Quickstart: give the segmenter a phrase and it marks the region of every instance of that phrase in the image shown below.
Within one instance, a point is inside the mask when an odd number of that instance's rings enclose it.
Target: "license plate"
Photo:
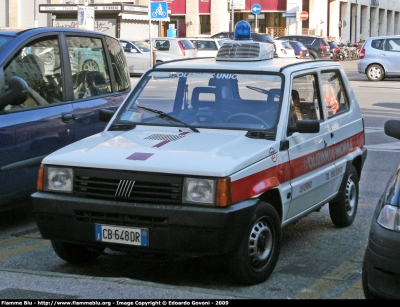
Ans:
[[[149,240],[149,234],[148,229],[137,228],[123,227],[95,224],[95,240],[99,242],[107,242],[120,244],[131,245],[144,246],[148,246]]]

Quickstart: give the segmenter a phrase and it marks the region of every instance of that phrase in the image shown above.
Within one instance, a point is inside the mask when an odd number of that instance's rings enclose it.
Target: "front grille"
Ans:
[[[78,222],[89,223],[96,223],[101,224],[132,227],[149,228],[164,228],[168,227],[168,219],[161,217],[148,217],[136,215],[131,215],[90,211],[78,210],[74,213],[76,214],[76,219]]]
[[[75,174],[74,181],[74,194],[86,197],[112,199],[122,201],[151,203],[168,204],[181,204],[183,177],[179,176],[143,173],[123,171],[115,171],[88,169],[83,169],[79,168],[74,170]]]

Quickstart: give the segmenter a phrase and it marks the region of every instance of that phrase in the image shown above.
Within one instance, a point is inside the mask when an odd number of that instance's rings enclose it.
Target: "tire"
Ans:
[[[366,299],[379,299],[382,298],[378,296],[371,292],[368,285],[368,269],[369,265],[368,246],[367,249],[365,253],[363,258],[362,271],[362,287],[364,295]]]
[[[92,248],[82,245],[67,243],[59,241],[53,241],[52,239],[51,244],[57,255],[62,259],[70,263],[76,264],[85,263],[93,261],[99,257],[104,250],[102,247]]]
[[[357,213],[359,193],[359,181],[358,174],[354,166],[351,164],[349,171],[345,173],[338,195],[329,204],[329,211],[331,219],[334,224],[339,227],[345,227],[350,226],[353,222]]]
[[[281,222],[278,214],[274,207],[267,203],[261,202],[256,209],[251,220],[247,226],[246,232],[239,242],[239,247],[228,255],[228,260],[229,270],[234,280],[240,284],[251,285],[260,283],[268,279],[275,267],[278,260],[281,246]]]
[[[385,75],[384,69],[380,65],[376,64],[374,64],[367,67],[366,72],[367,78],[371,81],[380,81],[384,79],[384,75]]]
[[[315,60],[317,57],[315,54],[311,53],[309,53],[309,57],[313,60]]]

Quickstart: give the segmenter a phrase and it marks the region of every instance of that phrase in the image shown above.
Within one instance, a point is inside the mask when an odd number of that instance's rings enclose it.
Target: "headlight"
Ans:
[[[213,205],[219,207],[227,207],[232,205],[232,195],[231,180],[228,176],[227,178],[214,179],[194,178],[185,178],[184,182],[183,195],[183,203],[191,203],[209,205]]]
[[[216,184],[215,180],[208,179],[194,178],[185,178],[184,185],[183,198],[183,202],[189,203],[193,203],[210,205],[214,205],[215,201],[215,190]]]
[[[51,191],[66,192],[71,193],[73,189],[73,170],[69,168],[55,167],[45,167],[43,177],[43,191]]]
[[[390,205],[385,205],[381,210],[379,215],[377,221],[382,227],[395,231],[400,232],[400,211],[398,207]]]

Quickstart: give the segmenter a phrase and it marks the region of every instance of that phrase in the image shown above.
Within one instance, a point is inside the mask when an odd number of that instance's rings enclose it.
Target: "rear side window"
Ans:
[[[376,39],[378,40],[372,40],[371,45],[372,48],[382,50],[383,42],[385,40],[381,39]]]
[[[293,48],[289,42],[284,41],[283,43],[282,41],[282,46],[286,49],[293,49]]]
[[[156,40],[158,41],[155,41],[154,46],[157,50],[164,51],[168,51],[170,48],[170,42],[166,40],[164,41],[160,40]]]
[[[69,57],[71,68],[73,84],[74,99],[76,100],[101,95],[106,94],[111,92],[111,88],[109,70],[106,59],[104,47],[100,38],[84,37],[67,37],[66,39],[68,47]],[[120,44],[118,43],[119,48],[121,48]]]
[[[178,41],[180,42],[184,50],[187,50],[196,49],[196,48],[192,42],[188,40],[182,40]]]
[[[130,77],[129,71],[124,52],[119,43],[116,39],[110,37],[106,37],[106,42],[109,53],[111,58],[112,68],[115,78],[116,91],[122,91],[129,90],[131,86]],[[142,47],[145,48],[147,47]]]
[[[215,41],[197,40],[198,41],[193,41],[193,44],[200,50],[218,50],[218,49],[217,45]]]
[[[335,71],[328,72],[321,73],[322,85],[322,97],[325,104],[325,112],[327,117],[329,118],[339,113],[342,113],[349,110],[349,103],[346,95],[345,94],[344,88],[339,72]]]
[[[329,45],[328,41],[324,38],[321,38],[321,43],[326,46],[330,46]]]

